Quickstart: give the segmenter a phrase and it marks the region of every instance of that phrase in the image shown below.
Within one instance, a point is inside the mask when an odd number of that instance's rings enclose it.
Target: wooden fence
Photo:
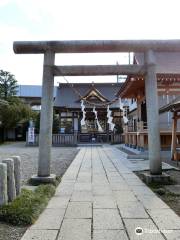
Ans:
[[[53,146],[68,145],[77,145],[77,135],[75,134],[53,134],[52,139],[52,144]]]
[[[120,134],[113,134],[112,132],[111,137],[111,144],[119,144],[124,143],[124,135]]]
[[[76,146],[77,144],[77,135],[75,134],[53,134],[52,137],[52,145],[55,146]],[[35,134],[34,138],[34,142],[32,143],[30,142],[29,144],[27,135],[29,134],[26,134],[26,145],[29,146],[38,146],[39,142],[39,134]]]
[[[90,137],[87,138],[87,136],[83,134],[82,133],[82,137],[81,134],[53,134],[52,137],[52,145],[55,146],[75,146],[79,143],[86,142],[92,142]],[[107,143],[116,144],[124,143],[124,135],[120,134],[115,134],[113,133],[107,136],[106,134],[100,134],[96,136],[96,140],[95,142],[103,143]],[[26,134],[26,145],[29,146],[38,146],[39,140],[39,134],[35,134],[34,137],[34,141],[33,143],[29,143],[28,140],[28,134]],[[86,137],[85,139],[83,138]]]

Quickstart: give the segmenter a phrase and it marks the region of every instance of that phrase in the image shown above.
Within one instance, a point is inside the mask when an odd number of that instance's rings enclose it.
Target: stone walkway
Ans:
[[[180,218],[139,179],[128,167],[124,165],[125,158],[120,151],[113,147],[83,147],[78,154],[64,175],[61,183],[58,187],[55,195],[51,200],[45,211],[41,215],[35,224],[29,228],[22,239],[25,240],[93,240],[117,240],[154,239],[159,240],[163,239],[174,240],[180,239]],[[139,228],[139,235],[135,233],[135,228]]]

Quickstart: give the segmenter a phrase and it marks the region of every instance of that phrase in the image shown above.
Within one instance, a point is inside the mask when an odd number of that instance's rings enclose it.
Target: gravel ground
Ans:
[[[34,174],[37,174],[38,154],[38,147],[25,147],[25,143],[23,142],[19,142],[17,143],[12,143],[8,144],[0,145],[0,161],[5,158],[9,157],[13,155],[17,155],[21,157],[22,162],[21,166],[22,170],[22,184],[24,185],[29,178]],[[78,149],[74,147],[53,147],[52,150],[51,172],[54,173],[58,176],[62,176],[65,171],[74,158],[78,151]]]
[[[32,175],[37,173],[38,153],[38,147],[25,147],[25,143],[23,142],[19,142],[17,143],[12,143],[0,145],[0,161],[5,158],[9,157],[13,155],[17,155],[21,157],[22,163],[22,168],[21,166],[22,172],[21,171],[22,178],[22,185],[25,185],[27,181]],[[51,172],[56,174],[58,176],[62,176],[74,158],[78,152],[78,149],[74,147],[55,147],[53,148],[52,149],[52,153]],[[0,222],[0,240],[20,240],[22,236],[26,230],[26,228],[22,227],[11,226]]]

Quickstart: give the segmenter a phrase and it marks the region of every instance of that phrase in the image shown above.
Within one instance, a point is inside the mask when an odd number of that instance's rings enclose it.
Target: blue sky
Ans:
[[[42,78],[42,67],[43,57],[40,55],[14,55],[12,45],[14,40],[62,40],[95,39],[180,39],[180,13],[179,15],[180,4],[179,0],[92,0],[5,0],[0,0],[0,68],[12,72],[20,84],[41,84]],[[56,58],[56,64],[115,64],[116,62],[123,63],[127,62],[127,55],[117,54],[58,54]],[[68,79],[71,81],[113,81],[117,78],[111,77],[73,77]],[[62,78],[58,78],[55,82],[63,81]]]

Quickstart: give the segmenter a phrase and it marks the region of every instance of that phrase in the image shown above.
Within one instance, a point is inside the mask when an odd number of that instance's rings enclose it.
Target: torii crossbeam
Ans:
[[[54,76],[73,76],[106,75],[142,74],[145,75],[145,85],[147,109],[148,129],[148,142],[150,166],[150,172],[154,175],[162,174],[162,165],[160,157],[160,145],[159,126],[158,103],[157,91],[156,70],[156,64],[154,52],[180,52],[180,40],[106,40],[92,41],[86,40],[88,41],[22,41],[14,42],[13,48],[15,53],[20,54],[44,54],[43,77],[42,92],[40,130],[39,149],[39,158],[37,179],[47,182],[53,180],[53,175],[51,178],[50,169],[52,136],[53,101]],[[112,65],[104,66],[100,65],[96,66],[54,66],[55,58],[55,53],[96,53],[98,52],[140,52],[144,53],[145,59],[145,65]]]

